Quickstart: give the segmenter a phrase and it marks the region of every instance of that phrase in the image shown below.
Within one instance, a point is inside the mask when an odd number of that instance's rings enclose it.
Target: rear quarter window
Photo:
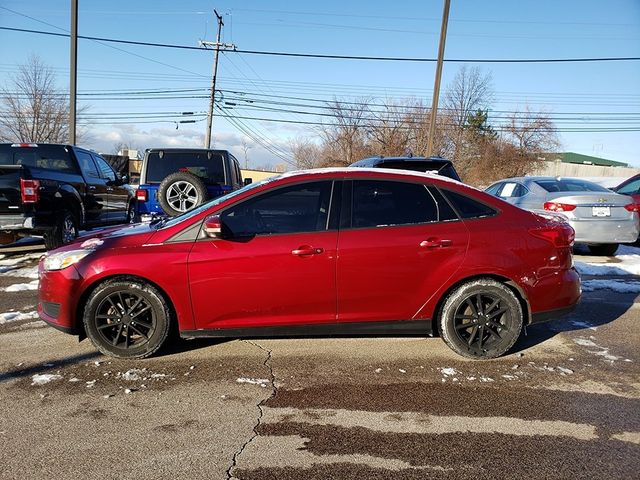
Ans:
[[[466,219],[481,218],[496,215],[497,211],[491,207],[466,195],[448,190],[442,190],[443,193],[457,211],[461,218]]]

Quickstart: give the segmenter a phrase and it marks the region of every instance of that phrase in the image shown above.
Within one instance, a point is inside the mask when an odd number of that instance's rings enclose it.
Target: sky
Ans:
[[[180,2],[160,0],[79,0],[79,35],[197,47],[199,40],[215,41],[216,25],[214,8],[224,17],[223,40],[242,50],[415,58],[437,58],[443,0],[290,2],[278,0],[184,0]],[[318,138],[317,126],[302,123],[323,121],[310,113],[334,98],[351,101],[402,101],[413,97],[431,103],[436,62],[378,61],[282,57],[227,52],[220,55],[216,90],[221,90],[217,99],[221,109],[213,119],[214,147],[228,149],[250,168],[291,164],[290,144],[294,138]],[[108,43],[81,39],[78,43],[78,102],[86,108],[81,145],[109,154],[122,142],[141,149],[172,146],[203,147],[214,52]],[[494,94],[488,121],[499,125],[501,112],[529,109],[549,113],[560,133],[561,150],[596,156],[640,166],[640,61],[569,63],[480,63],[447,61],[443,69],[443,89],[463,65],[478,66],[491,77]],[[445,60],[626,57],[640,57],[640,0],[571,0],[489,1],[451,0]],[[5,85],[31,55],[37,55],[54,70],[60,90],[69,90],[69,38],[0,30],[0,85]],[[0,26],[63,33],[70,29],[70,0],[0,0]]]

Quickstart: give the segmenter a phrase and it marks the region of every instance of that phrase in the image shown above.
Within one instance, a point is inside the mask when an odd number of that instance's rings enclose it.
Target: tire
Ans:
[[[128,207],[125,222],[127,224],[132,224],[137,223],[137,217],[135,209],[135,205],[131,201]]]
[[[44,238],[45,246],[47,250],[55,249],[74,240],[78,235],[78,223],[76,217],[68,210],[64,210],[56,217],[56,222],[53,229],[45,233]]]
[[[208,193],[205,185],[202,179],[191,173],[185,172],[177,172],[167,176],[160,184],[158,192],[158,198],[160,205],[166,214],[173,216],[181,214],[204,203],[208,198]]]
[[[478,359],[487,359],[499,357],[505,353],[515,344],[522,330],[524,317],[521,304],[513,291],[503,284],[491,279],[479,279],[462,284],[454,289],[445,300],[438,323],[441,335],[446,344],[455,352],[464,357]],[[481,312],[477,305],[481,305]]]
[[[618,248],[619,244],[614,243],[612,244],[608,244],[588,245],[589,250],[593,255],[600,256],[614,256]]]
[[[95,347],[103,354],[118,358],[144,358],[153,354],[164,345],[170,333],[171,319],[171,310],[167,302],[158,290],[142,280],[120,277],[100,283],[91,294],[84,307],[83,324],[87,335]]]

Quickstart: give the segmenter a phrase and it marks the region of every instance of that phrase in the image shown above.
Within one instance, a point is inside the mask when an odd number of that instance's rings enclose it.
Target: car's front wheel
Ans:
[[[522,307],[512,290],[500,282],[490,279],[478,279],[463,284],[454,289],[445,300],[439,320],[439,325],[441,336],[448,346],[457,353],[467,358],[486,359],[501,356],[511,348],[520,336],[524,319]]]
[[[104,282],[97,286],[90,296],[85,306],[83,320],[86,333],[97,349],[104,354],[120,358],[143,358],[151,355],[161,348],[168,338],[171,324],[171,311],[167,302],[156,288],[141,280],[131,278],[116,278]]]

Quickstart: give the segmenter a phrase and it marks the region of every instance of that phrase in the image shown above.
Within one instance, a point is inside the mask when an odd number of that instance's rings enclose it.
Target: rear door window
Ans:
[[[97,179],[101,178],[92,156],[88,153],[81,151],[76,151],[76,156],[78,160],[81,170],[85,175],[91,178]]]
[[[528,191],[524,186],[519,183],[515,182],[505,182],[502,187],[498,192],[498,196],[502,198],[515,198],[524,196]]]
[[[183,152],[161,151],[149,152],[147,159],[147,164],[146,181],[158,183],[171,174],[179,171],[192,173],[202,179],[205,184],[225,184],[224,162],[223,157],[220,153],[206,151],[198,152]]]

